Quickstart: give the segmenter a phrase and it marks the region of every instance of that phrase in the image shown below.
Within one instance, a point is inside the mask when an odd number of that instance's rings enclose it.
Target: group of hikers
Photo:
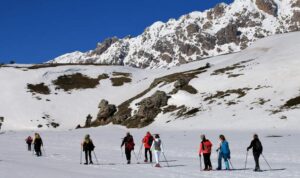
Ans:
[[[41,146],[42,148],[43,144],[43,143],[42,139],[38,133],[36,133],[34,134],[34,138],[33,140],[31,136],[28,136],[25,140],[28,147],[27,147],[29,152],[30,151],[33,149],[31,147],[33,143],[34,146],[34,151],[35,151],[37,156],[40,157],[38,156],[42,156]]]
[[[162,153],[167,163],[167,160],[164,154],[164,150],[162,141],[160,138],[159,134],[150,135],[152,134],[148,131],[142,140],[142,144],[139,152],[141,152],[143,146],[144,148],[144,163],[152,163],[152,156],[154,153],[155,159],[155,167],[161,167],[160,162],[160,157]],[[208,171],[213,170],[212,164],[210,159],[212,151],[213,144],[207,139],[205,135],[201,135],[201,141],[199,150],[200,166],[203,171]],[[230,164],[232,168],[230,153],[229,143],[226,139],[224,135],[220,135],[219,138],[220,142],[216,150],[218,153],[218,166],[215,170],[222,170],[222,160],[224,160],[225,170],[230,170]],[[248,155],[248,150],[252,149],[255,162],[255,167],[254,171],[260,171],[259,160],[261,153],[262,155],[263,147],[259,139],[257,134],[253,134],[253,139],[250,144],[247,148],[247,157]],[[95,146],[92,140],[89,135],[86,135],[81,145],[82,150],[85,154],[85,165],[93,164],[92,156]],[[127,164],[131,164],[131,156],[132,152],[135,154],[134,150],[135,144],[133,137],[128,131],[126,135],[123,139],[121,145],[121,150],[124,146],[125,155],[126,155]],[[43,142],[39,134],[36,132],[33,140],[30,135],[26,140],[28,147],[28,151],[31,151],[31,145],[34,144],[34,150],[37,156],[42,156],[41,146],[43,146]],[[204,169],[202,169],[202,165],[201,160],[203,155]],[[94,155],[96,159],[96,155]]]
[[[229,149],[229,144],[224,135],[220,135],[219,138],[220,142],[216,150],[218,153],[218,166],[215,170],[222,170],[222,159],[224,160],[225,168],[226,170],[230,170],[230,163],[232,168],[233,167],[230,160],[231,156],[230,147]],[[200,144],[199,154],[200,160],[201,162],[201,156],[203,156],[204,164],[205,166],[203,170],[208,171],[212,170],[212,166],[210,158],[212,151],[212,144],[208,139],[207,140],[205,135],[201,135],[202,140]],[[261,171],[259,163],[259,158],[262,153],[263,149],[263,147],[259,139],[257,134],[254,134],[251,143],[247,149],[247,154],[250,149],[254,150],[253,151],[253,154],[255,162],[255,167],[254,171]]]

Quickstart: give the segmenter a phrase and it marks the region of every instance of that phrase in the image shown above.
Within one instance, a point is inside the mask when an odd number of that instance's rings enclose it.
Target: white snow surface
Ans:
[[[32,156],[32,152],[27,151],[24,139],[29,135],[34,134],[31,132],[10,132],[0,135],[0,150],[1,154],[0,159],[0,178],[50,178],[54,177],[59,178],[117,178],[121,177],[136,178],[142,177],[147,178],[159,177],[168,178],[197,178],[202,177],[213,178],[217,177],[230,178],[276,178],[280,177],[291,178],[298,178],[300,175],[299,167],[300,163],[299,159],[300,155],[298,150],[299,144],[297,141],[300,135],[299,132],[279,131],[266,130],[258,132],[264,147],[264,155],[274,171],[270,171],[263,158],[260,159],[261,169],[266,171],[257,173],[252,171],[254,167],[254,162],[251,151],[248,156],[247,170],[239,170],[245,168],[246,148],[250,143],[252,135],[255,131],[237,131],[209,130],[187,131],[181,130],[171,131],[161,130],[154,127],[138,130],[131,130],[136,143],[135,152],[138,155],[142,137],[148,129],[155,133],[160,133],[165,149],[165,155],[169,161],[169,168],[165,162],[161,162],[162,168],[155,168],[148,164],[136,164],[143,162],[143,155],[138,162],[132,154],[132,165],[125,165],[126,161],[120,150],[121,139],[125,134],[127,130],[122,128],[109,126],[99,128],[68,131],[57,131],[59,132],[46,131],[40,132],[44,142],[45,155],[41,157]],[[199,135],[203,133],[204,132],[213,144],[213,150],[217,149],[219,133],[225,134],[229,142],[231,151],[231,160],[233,167],[238,170],[231,171],[220,171],[200,172],[198,152],[200,142]],[[80,164],[80,144],[85,134],[89,133],[96,147],[95,152],[100,165],[84,165]],[[217,168],[217,154],[214,150],[211,156],[213,168]],[[284,137],[274,138],[267,138],[271,135],[279,135]],[[94,155],[92,160],[96,163]]]
[[[288,100],[299,96],[300,88],[299,84],[300,80],[299,60],[300,52],[300,33],[296,32],[272,37],[261,40],[248,49],[238,53],[211,58],[167,69],[146,70],[128,67],[114,66],[87,66],[77,65],[52,67],[28,70],[24,68],[4,67],[0,68],[0,114],[5,120],[1,130],[21,130],[36,129],[38,124],[43,124],[42,129],[51,129],[46,127],[47,121],[41,117],[49,115],[50,119],[60,124],[59,129],[73,129],[79,124],[84,125],[86,116],[90,113],[95,119],[98,111],[98,104],[102,99],[106,99],[112,104],[118,105],[148,88],[154,79],[160,77],[178,72],[187,71],[201,67],[208,62],[213,66],[199,76],[189,82],[199,92],[195,95],[182,91],[172,95],[167,105],[185,106],[190,109],[199,107],[201,111],[188,118],[178,118],[173,113],[159,114],[156,118],[154,124],[164,128],[174,128],[197,129],[201,128],[218,129],[288,129],[299,130],[300,121],[298,108],[286,109],[279,113],[272,115],[272,111],[279,109]],[[56,90],[52,82],[59,76],[67,74],[80,73],[93,77],[106,73],[110,75],[114,72],[131,72],[132,82],[119,87],[114,87],[109,79],[101,80],[99,85],[95,89],[75,90],[68,92],[61,90]],[[210,102],[205,100],[206,97],[216,94],[217,92],[241,88],[250,88],[244,97],[239,98],[235,94]],[[27,83],[36,84],[43,82],[51,88],[51,95],[44,95],[38,94],[34,96],[27,89]],[[229,78],[228,74],[210,75],[216,70],[228,67],[247,60],[244,68],[239,68],[232,70],[232,74],[241,74],[240,76]],[[172,90],[172,84],[155,87],[144,96],[132,102],[130,106],[137,111],[136,103],[149,96],[157,90],[168,92]],[[258,104],[259,99],[265,99],[266,103],[262,105]],[[235,101],[235,105],[227,105],[228,101]],[[279,119],[284,117],[288,119]]]

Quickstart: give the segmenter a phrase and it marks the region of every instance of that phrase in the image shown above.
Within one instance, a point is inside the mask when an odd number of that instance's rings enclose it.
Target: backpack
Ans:
[[[258,140],[255,142],[255,149],[256,151],[261,153],[263,149],[261,142]]]
[[[155,141],[154,139],[154,149],[158,151],[161,151],[161,140]]]
[[[154,138],[153,140],[153,136],[150,136],[148,139],[148,143],[147,143],[150,147],[152,145]]]

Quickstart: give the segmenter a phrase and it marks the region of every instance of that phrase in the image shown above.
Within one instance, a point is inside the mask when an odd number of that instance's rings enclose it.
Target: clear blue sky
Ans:
[[[97,42],[104,40],[105,38],[113,36],[122,37],[129,35],[135,36],[141,33],[148,26],[154,22],[160,20],[165,22],[170,18],[177,18],[186,13],[197,10],[200,11],[214,6],[220,2],[230,3],[233,0],[0,0],[0,62],[6,62],[13,60],[19,63],[40,63],[58,56],[65,53],[77,50],[86,51],[95,48]]]

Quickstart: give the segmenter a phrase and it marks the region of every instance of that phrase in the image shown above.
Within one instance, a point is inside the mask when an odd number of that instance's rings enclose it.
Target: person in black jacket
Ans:
[[[127,161],[127,164],[130,164],[131,162],[131,153],[134,149],[135,144],[134,141],[133,136],[128,132],[126,136],[124,138],[121,145],[121,149],[125,144],[125,153]]]
[[[40,157],[38,156],[42,156],[41,147],[43,146],[43,142],[39,134],[37,133],[35,133],[35,137],[33,142],[34,148],[35,151],[37,156]]]
[[[84,153],[85,151],[85,158],[86,162],[83,164],[87,165],[89,162],[89,164],[93,164],[91,152],[93,151],[95,147],[92,140],[91,141],[90,136],[91,135],[87,134],[84,139],[83,143],[80,145],[82,145],[82,149]]]
[[[247,149],[248,152],[252,147],[253,153],[253,154],[255,162],[255,167],[254,171],[260,171],[259,160],[259,158],[263,151],[263,147],[259,139],[257,134],[254,134],[253,139],[251,142],[250,146]]]

